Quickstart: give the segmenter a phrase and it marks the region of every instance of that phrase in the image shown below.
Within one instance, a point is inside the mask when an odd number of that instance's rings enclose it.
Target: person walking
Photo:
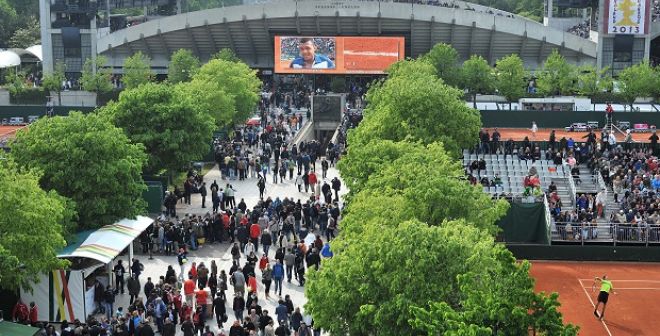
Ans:
[[[114,267],[113,270],[115,277],[115,287],[119,293],[119,290],[122,294],[126,293],[124,291],[124,276],[126,272],[126,270],[124,266],[123,265],[123,261],[120,259]]]
[[[265,294],[266,298],[270,298],[269,294],[271,285],[272,283],[273,270],[271,267],[270,263],[267,263],[266,267],[262,272],[262,283],[264,284],[265,288]],[[281,288],[282,279],[280,279],[280,286]],[[280,295],[281,297],[281,292]]]
[[[282,293],[282,285],[284,277],[284,268],[281,262],[278,260],[272,270],[272,278],[275,282],[275,286],[274,291],[276,293],[281,297]]]
[[[141,287],[139,280],[134,276],[128,278],[127,285],[128,291],[130,296],[129,303],[129,304],[133,304],[134,301],[139,295]]]
[[[204,182],[203,182],[199,190],[200,191],[201,199],[201,207],[204,208],[206,207],[205,204],[207,193],[206,183]]]

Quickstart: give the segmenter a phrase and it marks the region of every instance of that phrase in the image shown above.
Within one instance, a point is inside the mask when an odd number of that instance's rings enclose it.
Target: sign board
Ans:
[[[605,0],[606,7],[607,19],[605,23],[605,29],[606,33],[611,34],[642,35],[647,34],[649,29],[650,0]]]
[[[275,57],[274,64],[276,73],[313,73],[336,74],[384,74],[386,69],[392,64],[405,58],[405,41],[403,37],[360,37],[338,36],[275,36],[275,45],[274,50]]]

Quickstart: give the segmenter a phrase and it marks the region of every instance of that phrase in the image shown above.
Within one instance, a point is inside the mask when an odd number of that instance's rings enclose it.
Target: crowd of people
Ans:
[[[591,25],[589,20],[585,20],[585,21],[578,24],[569,28],[567,31],[568,32],[583,38],[589,38],[591,29]]]

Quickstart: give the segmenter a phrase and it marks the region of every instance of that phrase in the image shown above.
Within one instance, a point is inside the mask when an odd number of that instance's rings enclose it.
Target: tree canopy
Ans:
[[[512,254],[503,245],[495,245],[491,254],[482,256],[484,268],[476,272],[470,271],[458,276],[461,301],[453,306],[449,302],[432,299],[428,307],[411,307],[411,312],[415,317],[410,321],[413,326],[426,332],[428,336],[443,335],[479,335],[488,336],[496,334],[509,335],[527,335],[531,329],[533,334],[569,336],[577,335],[578,328],[573,325],[564,325],[559,310],[558,294],[535,293],[534,281],[529,275],[530,264],[526,261],[518,263]]]
[[[464,62],[461,71],[461,87],[467,90],[473,97],[473,107],[476,107],[476,98],[477,94],[489,93],[493,91],[495,84],[492,70],[487,61],[482,56],[472,55],[469,59]]]
[[[401,219],[405,220],[414,218],[431,225],[439,225],[445,220],[463,218],[487,231],[495,232],[494,222],[505,214],[509,206],[505,201],[495,202],[479,188],[467,183],[461,164],[446,153],[441,144],[435,143],[426,146],[405,141],[399,142],[375,140],[363,146],[351,146],[348,153],[338,164],[343,178],[352,194],[355,194],[356,202],[351,201],[343,217],[342,226],[345,230],[360,229],[367,218],[377,218],[384,223],[397,224],[377,214],[379,210],[396,202],[396,208],[402,213]],[[367,207],[378,211],[371,212]],[[383,201],[389,197],[391,201]],[[369,201],[376,198],[377,202]]]
[[[658,85],[660,81],[657,74],[653,68],[649,64],[647,60],[629,67],[623,70],[619,73],[619,83],[622,97],[632,108],[635,100],[640,97],[650,97],[654,96],[658,89]]]
[[[154,75],[151,69],[151,59],[139,51],[126,59],[125,59],[123,67],[124,71],[122,81],[126,89],[130,89],[138,87],[138,86],[149,82],[153,79]]]
[[[502,58],[497,61],[495,69],[496,73],[495,86],[499,94],[505,97],[509,102],[516,101],[525,95],[526,78],[527,74],[524,68],[522,59],[516,54],[513,54]]]
[[[454,86],[458,85],[460,82],[460,70],[458,66],[458,52],[450,45],[442,43],[435,44],[428,53],[422,56],[422,59],[427,61],[435,67],[438,77],[442,79],[447,85]]]
[[[259,100],[259,92],[261,83],[257,76],[255,70],[250,69],[248,65],[242,62],[235,62],[219,59],[212,59],[201,67],[193,79],[206,83],[215,83],[224,93],[232,98],[234,102],[234,114],[231,119],[235,122],[244,122],[255,112],[255,108]]]
[[[365,226],[361,236],[350,239],[340,250],[333,244],[334,257],[325,261],[318,272],[311,272],[305,290],[308,302],[305,308],[314,316],[315,324],[334,335],[414,335],[414,329],[407,321],[412,318],[409,306],[424,306],[431,298],[455,304],[459,303],[457,275],[472,272],[478,273],[487,266],[482,263],[486,258],[476,257],[490,255],[493,250],[493,239],[488,234],[461,221],[447,223],[439,227],[433,227],[417,221],[408,221],[392,226]]]
[[[42,272],[64,267],[66,262],[56,257],[58,250],[66,245],[63,235],[62,223],[70,220],[69,214],[66,210],[66,201],[54,191],[46,192],[40,188],[39,182],[42,177],[41,173],[36,170],[21,169],[10,160],[0,160],[0,223],[0,256],[0,287],[7,289],[27,288],[30,281],[35,281]]]
[[[213,116],[202,112],[198,106],[198,97],[187,94],[168,85],[163,84],[148,83],[137,88],[130,90],[126,90],[121,93],[118,101],[109,104],[102,109],[100,113],[109,117],[115,125],[121,128],[133,142],[143,144],[149,159],[144,170],[149,173],[157,173],[166,168],[171,174],[188,166],[191,161],[199,159],[208,153],[213,131],[215,130]]]
[[[111,72],[103,66],[107,63],[107,58],[99,55],[94,61],[92,58],[86,60],[83,66],[82,75],[80,81],[83,89],[92,92],[102,93],[112,91],[112,85],[110,80]]]
[[[180,49],[173,53],[168,68],[168,81],[174,84],[182,82],[188,82],[196,72],[199,69],[200,63],[199,59],[189,50],[185,49]]]
[[[539,72],[537,83],[540,93],[547,95],[571,95],[575,90],[577,79],[577,74],[573,65],[569,64],[561,54],[555,49],[548,57],[544,63],[542,68]]]
[[[33,167],[43,172],[39,182],[45,190],[53,190],[75,202],[78,218],[79,229],[97,228],[123,218],[132,218],[143,212],[146,205],[142,198],[142,193],[146,188],[141,177],[142,168],[146,160],[142,145],[132,144],[120,129],[115,127],[106,119],[94,113],[84,115],[79,112],[73,112],[65,117],[43,118],[32,124],[28,131],[20,131],[11,145],[11,155],[19,166],[24,168]]]
[[[427,144],[434,142],[442,142],[444,146],[454,157],[458,156],[462,148],[471,148],[476,143],[481,125],[479,113],[475,110],[466,106],[461,99],[462,93],[457,89],[447,86],[436,75],[414,70],[428,67],[424,61],[404,61],[397,65],[395,72],[384,82],[371,87],[367,95],[368,105],[364,112],[364,118],[359,127],[349,133],[349,145],[363,146],[373,139],[400,141],[408,138]]]

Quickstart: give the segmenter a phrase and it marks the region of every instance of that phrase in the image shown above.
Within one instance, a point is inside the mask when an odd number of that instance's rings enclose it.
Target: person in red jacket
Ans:
[[[29,321],[31,325],[35,326],[38,320],[38,306],[34,303],[36,302],[30,302],[29,315]]]
[[[316,192],[315,191],[315,186],[318,181],[317,177],[314,171],[313,170],[309,172],[308,179],[310,185],[312,189],[312,193]]]
[[[192,307],[193,303],[193,298],[196,286],[195,287],[195,282],[192,277],[191,275],[190,275],[188,280],[185,281],[183,285],[184,290],[185,300],[188,305]]]
[[[28,306],[24,304],[21,300],[19,300],[14,307],[12,311],[12,320],[19,323],[26,324],[29,322],[30,315],[29,312]]]
[[[250,237],[255,247],[258,246],[258,242],[262,232],[261,233],[261,228],[259,224],[257,223],[253,223],[250,227],[249,231]]]

